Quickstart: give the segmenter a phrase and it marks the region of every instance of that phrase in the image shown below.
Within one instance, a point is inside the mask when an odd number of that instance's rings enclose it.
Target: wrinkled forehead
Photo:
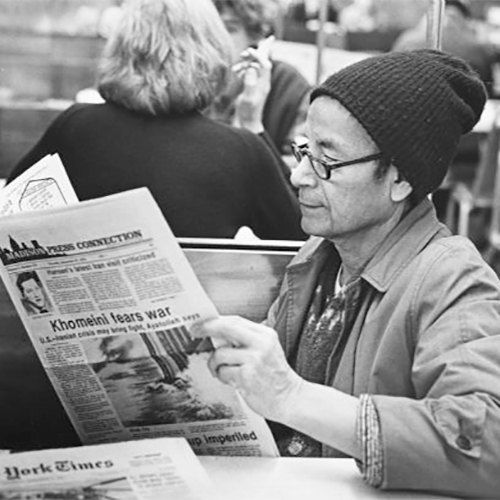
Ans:
[[[356,149],[371,151],[379,150],[377,146],[366,130],[353,114],[338,101],[327,96],[319,96],[310,105],[308,110],[306,124],[306,134],[310,142],[322,145],[331,144],[332,147],[349,150]]]

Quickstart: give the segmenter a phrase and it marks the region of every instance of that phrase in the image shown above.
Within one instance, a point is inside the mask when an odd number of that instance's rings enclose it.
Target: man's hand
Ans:
[[[356,436],[356,423],[358,402],[357,398],[327,386],[308,382],[295,373],[287,362],[276,332],[268,327],[236,316],[225,316],[196,324],[191,331],[193,337],[211,337],[216,349],[209,361],[209,367],[213,375],[236,388],[251,408],[265,418],[279,422],[306,434],[355,458],[361,458],[361,453]]]
[[[223,382],[236,388],[253,410],[266,418],[280,422],[286,421],[289,412],[294,412],[294,401],[299,392],[303,381],[292,369],[287,362],[276,332],[269,327],[235,316],[227,316],[214,319],[195,325],[191,332],[194,337],[211,337],[216,348],[209,361],[209,367],[213,375]]]

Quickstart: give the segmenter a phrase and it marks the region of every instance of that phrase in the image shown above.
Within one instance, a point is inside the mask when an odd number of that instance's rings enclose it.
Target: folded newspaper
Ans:
[[[185,437],[197,454],[229,455],[278,456],[277,448],[267,423],[250,409],[234,389],[219,382],[208,370],[207,363],[211,342],[192,339],[188,330],[195,321],[216,316],[217,311],[200,284],[148,189],[143,188],[84,202],[78,202],[59,158],[47,157],[0,191],[0,212],[3,216],[0,228],[0,274],[45,370],[83,444],[105,443],[157,437]]]
[[[130,443],[120,443],[0,455],[0,499],[62,499],[103,500],[146,500],[157,499],[198,500],[215,498],[215,487],[197,458],[184,439],[174,438],[151,439]]]

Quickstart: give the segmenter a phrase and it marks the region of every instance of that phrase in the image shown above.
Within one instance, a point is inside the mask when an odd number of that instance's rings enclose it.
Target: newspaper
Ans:
[[[0,191],[0,216],[35,210],[40,210],[57,206],[79,202],[59,156],[55,154],[46,156],[21,175],[15,179]]]
[[[110,196],[59,207],[4,216],[0,228],[0,274],[46,371],[83,445],[168,436],[186,438],[196,453],[211,455],[278,456],[276,444],[264,419],[253,412],[234,389],[219,382],[208,370],[207,362],[212,346],[208,340],[193,340],[188,331],[194,321],[217,316],[217,311],[201,286],[152,196],[146,187]]]
[[[201,464],[184,439],[172,438],[153,439],[130,443],[103,444],[98,446],[47,450],[0,455],[0,499],[71,499],[94,500],[149,500],[158,499],[193,500],[215,498],[215,488]]]

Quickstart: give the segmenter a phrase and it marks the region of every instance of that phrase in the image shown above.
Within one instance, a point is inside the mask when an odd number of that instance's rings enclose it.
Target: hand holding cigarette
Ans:
[[[262,117],[263,109],[271,87],[271,77],[272,63],[270,59],[270,53],[272,44],[275,40],[275,36],[271,36],[260,42],[257,48],[250,47],[243,52],[239,61],[233,66],[233,70],[243,82],[243,90],[236,102],[236,106],[235,125],[246,128],[255,133],[263,132]]]

